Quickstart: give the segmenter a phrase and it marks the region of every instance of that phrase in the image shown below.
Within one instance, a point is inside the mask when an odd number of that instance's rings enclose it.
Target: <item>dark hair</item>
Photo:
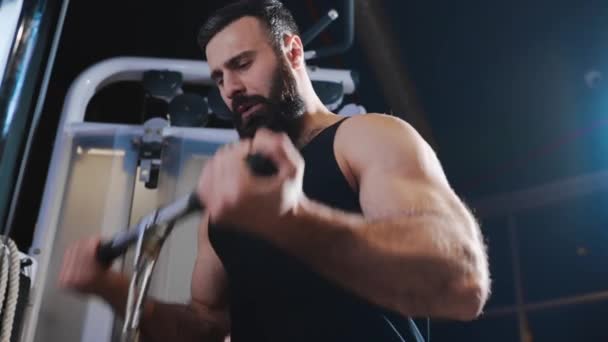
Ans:
[[[228,5],[218,10],[210,16],[199,32],[198,38],[198,42],[204,53],[209,42],[217,33],[233,22],[243,17],[250,16],[257,18],[265,27],[267,31],[269,40],[271,44],[276,51],[281,51],[282,41],[284,34],[295,34],[299,35],[299,30],[295,21],[291,13],[280,1],[274,0],[242,0]]]

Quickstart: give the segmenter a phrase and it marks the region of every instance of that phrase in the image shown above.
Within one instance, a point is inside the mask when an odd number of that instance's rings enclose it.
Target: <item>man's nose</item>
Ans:
[[[243,82],[241,82],[240,78],[233,75],[226,75],[224,79],[224,86],[226,94],[229,100],[232,100],[236,95],[241,94],[245,92],[245,88]]]

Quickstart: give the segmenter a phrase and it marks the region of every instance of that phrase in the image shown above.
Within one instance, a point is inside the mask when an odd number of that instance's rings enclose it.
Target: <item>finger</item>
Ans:
[[[250,139],[241,139],[243,140],[234,141],[229,143],[223,144],[225,145],[220,146],[216,152],[216,154],[225,154],[226,152],[230,152],[235,150],[241,148],[243,144],[249,144]]]
[[[271,160],[280,171],[288,161],[282,147],[282,137],[271,131],[266,129],[259,129],[255,136],[252,143],[252,153],[258,153]]]
[[[283,133],[276,133],[266,129],[260,129],[254,138],[251,149],[256,153],[260,153],[271,160],[275,165],[279,172],[279,178],[284,177],[290,178],[295,176],[298,170],[298,166],[302,165],[303,161],[299,153],[287,135]]]
[[[231,147],[227,144],[225,145],[223,145],[218,148],[213,155],[212,159],[213,158],[216,158],[220,156],[225,154]]]
[[[80,279],[83,273],[90,272],[89,267],[94,267],[96,262],[96,258],[95,253],[97,245],[96,238],[86,238],[79,245],[75,256],[74,265],[75,265],[74,269],[77,271],[76,276]]]
[[[69,248],[65,251],[61,265],[60,273],[58,279],[59,284],[62,285],[65,281],[65,277],[67,270],[68,260],[70,252],[70,248]]]
[[[83,244],[79,243],[76,247],[72,257],[71,260],[70,271],[71,269],[71,277],[72,281],[76,281],[81,278],[80,277],[82,273],[82,267],[81,262],[83,262]]]
[[[75,258],[74,259],[75,247],[73,246],[67,249],[64,259],[62,274],[62,280],[64,287],[68,282],[71,277],[73,269],[73,261]]]
[[[202,189],[203,193],[201,195],[204,199],[204,204],[209,212],[211,221],[215,223],[217,212],[217,208],[220,192],[224,185],[222,183],[226,177],[219,177],[222,173],[222,168],[223,160],[226,159],[222,156],[217,156],[209,166],[209,170],[208,177],[206,180],[208,188]]]
[[[203,167],[202,168],[201,173],[197,187],[197,191],[200,199],[203,200],[203,194],[209,191],[209,187],[212,185],[210,181],[212,175],[213,165],[216,159],[215,156],[204,161]]]
[[[91,255],[97,262],[96,256],[97,250],[98,250],[101,243],[101,238],[98,236],[93,236],[87,240],[87,244],[86,248],[88,255]]]
[[[252,140],[250,139],[243,139],[236,147],[235,145],[235,150],[239,152],[241,154],[245,156],[251,152],[252,144]]]
[[[214,172],[217,177],[222,177],[222,181],[224,181],[226,175],[232,174],[239,170],[243,170],[243,162],[250,151],[251,143],[251,139],[245,139],[233,144],[230,147],[226,147],[214,157],[214,165],[215,163]]]

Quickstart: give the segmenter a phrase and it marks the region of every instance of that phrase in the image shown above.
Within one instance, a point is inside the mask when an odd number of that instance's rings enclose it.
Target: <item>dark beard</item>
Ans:
[[[298,93],[295,79],[288,68],[286,61],[279,55],[279,61],[273,76],[272,85],[269,98],[258,95],[245,95],[238,94],[234,96],[232,105],[233,121],[238,133],[241,138],[253,138],[258,129],[264,127],[276,132],[283,132],[287,134],[295,145],[298,140],[301,130],[301,118],[304,113],[305,109],[304,101]],[[250,116],[246,124],[243,124],[241,116],[236,110],[242,103],[251,106],[258,104],[263,104],[262,109]]]

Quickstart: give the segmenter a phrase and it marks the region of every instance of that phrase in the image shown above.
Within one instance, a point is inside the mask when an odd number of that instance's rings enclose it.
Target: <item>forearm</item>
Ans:
[[[98,295],[108,303],[116,314],[121,317],[124,317],[128,295],[129,283],[129,278],[123,274],[115,271],[110,271],[105,279],[101,284],[96,292],[97,296]]]
[[[227,319],[223,318],[221,314],[216,314],[209,312],[203,313],[196,310],[190,305],[171,304],[156,302],[149,302],[150,313],[142,323],[141,330],[143,337],[143,342],[185,341],[200,342],[222,342],[228,334],[228,326]]]
[[[224,313],[202,312],[202,309],[196,310],[190,305],[162,303],[150,298],[146,302],[140,328],[143,342],[170,341],[186,341],[206,342],[223,341],[228,332],[228,323]],[[113,309],[119,316],[124,318],[129,286],[129,279],[121,273],[111,272],[99,294]]]
[[[466,283],[477,276],[478,256],[473,243],[449,225],[450,221],[440,214],[430,212],[401,216],[393,220],[384,220],[376,222],[368,222],[360,215],[348,214],[311,201],[306,200],[285,224],[279,225],[276,231],[267,236],[281,247],[308,263],[317,271],[338,284],[374,303],[410,316],[433,316],[459,319],[471,310],[465,307],[474,295],[466,292],[475,290]]]

